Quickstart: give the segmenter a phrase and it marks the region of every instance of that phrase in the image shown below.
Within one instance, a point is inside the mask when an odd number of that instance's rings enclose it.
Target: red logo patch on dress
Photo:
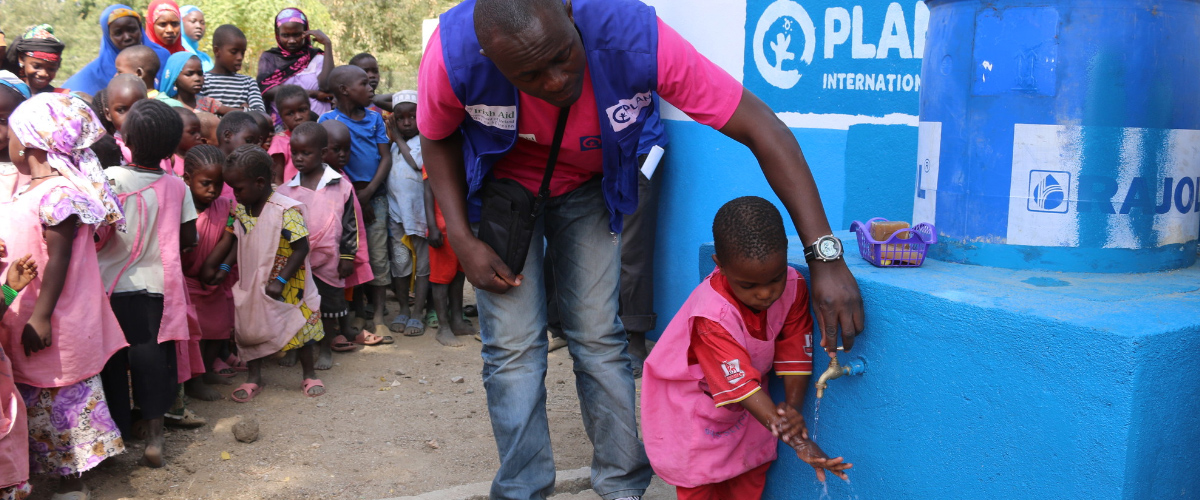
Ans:
[[[740,359],[734,359],[727,361],[723,361],[721,365],[727,380],[731,384],[735,384],[744,378],[745,374],[740,367]]]

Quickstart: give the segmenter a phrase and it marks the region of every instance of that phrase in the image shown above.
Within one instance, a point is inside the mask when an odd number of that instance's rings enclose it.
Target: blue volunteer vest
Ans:
[[[636,0],[574,0],[573,5],[574,20],[582,38],[600,119],[603,172],[602,185],[612,231],[621,232],[623,214],[633,213],[637,206],[638,167],[637,156],[643,126],[657,108],[651,94],[657,88],[657,17],[654,9]],[[479,220],[480,202],[476,194],[496,162],[513,148],[517,139],[518,91],[481,52],[473,24],[474,0],[467,0],[440,16],[440,34],[446,70],[454,93],[468,113],[460,127],[464,140],[463,149],[468,189],[468,215],[473,222]]]

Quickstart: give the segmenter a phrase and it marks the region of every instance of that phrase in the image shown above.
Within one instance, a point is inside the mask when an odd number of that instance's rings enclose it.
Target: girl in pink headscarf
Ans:
[[[262,53],[259,60],[257,80],[262,90],[264,101],[274,113],[274,96],[279,86],[286,84],[298,85],[307,91],[310,101],[310,109],[319,116],[331,110],[333,97],[328,91],[328,78],[335,65],[332,44],[328,36],[319,30],[310,30],[308,17],[298,8],[285,8],[274,18],[277,46]],[[313,40],[321,44],[325,50],[312,47]]]
[[[100,226],[124,227],[124,215],[90,146],[105,132],[86,102],[64,94],[42,93],[21,104],[9,118],[9,153],[16,168],[30,179],[11,200],[0,204],[0,237],[13,255],[29,255],[41,272],[14,301],[0,323],[0,344],[12,362],[13,376],[27,408],[31,472],[60,475],[59,492],[87,491],[79,475],[107,458],[125,451],[123,441],[110,413],[99,375],[110,355],[127,345],[102,286],[93,235]]]

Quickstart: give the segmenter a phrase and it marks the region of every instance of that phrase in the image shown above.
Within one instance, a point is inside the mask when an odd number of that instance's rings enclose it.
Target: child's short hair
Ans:
[[[198,124],[199,123],[199,119],[195,113],[191,110],[185,107],[173,106],[172,109],[180,116],[181,120],[187,120],[188,117],[196,118]]]
[[[305,122],[298,125],[292,132],[291,138],[292,142],[312,140],[315,142],[309,144],[322,148],[328,146],[328,136],[324,127],[318,123],[312,122]]]
[[[99,119],[106,132],[110,135],[116,132],[113,123],[108,120],[106,112],[108,91],[105,87],[94,94],[89,106]]]
[[[220,149],[213,145],[202,144],[194,147],[188,151],[184,158],[184,168],[185,172],[190,174],[197,170],[205,167],[209,165],[216,165],[222,168],[225,162],[225,158]]]
[[[315,112],[310,109],[309,114],[309,122],[317,122],[319,119],[319,115]]]
[[[258,145],[247,144],[237,148],[227,157],[224,168],[224,172],[239,171],[251,178],[262,178],[270,180],[273,175],[272,171],[273,161],[267,152]]]
[[[247,130],[258,130],[259,126],[253,115],[249,112],[239,111],[233,111],[223,116],[218,125],[216,133],[219,141],[223,140],[224,135],[227,131],[233,134],[237,134]]]
[[[121,165],[123,159],[121,150],[114,137],[106,134],[102,136],[89,147],[96,156],[100,164],[104,168],[112,167]]]
[[[171,156],[175,151],[181,139],[184,124],[178,113],[165,103],[155,99],[142,99],[133,105],[126,117],[122,132],[124,140],[131,151],[133,163],[144,166],[155,166],[162,160]]]
[[[279,86],[274,99],[277,106],[286,100],[299,98],[308,99],[308,95],[306,90],[298,85],[287,84]]]
[[[232,43],[238,40],[246,40],[244,33],[236,26],[229,24],[225,24],[220,26],[213,32],[212,41],[214,48],[221,47],[229,43]]]
[[[762,262],[780,252],[786,252],[788,244],[781,214],[775,206],[765,199],[754,196],[745,196],[732,200],[721,207],[714,218],[712,229],[718,260],[729,262],[746,259]]]
[[[162,63],[156,52],[148,46],[139,44],[128,47],[124,49],[118,54],[118,58],[123,58],[130,59],[141,67],[150,75],[156,75],[161,67]]]
[[[349,61],[348,64],[358,66],[358,64],[368,59],[377,59],[372,54],[365,52],[354,55]]]

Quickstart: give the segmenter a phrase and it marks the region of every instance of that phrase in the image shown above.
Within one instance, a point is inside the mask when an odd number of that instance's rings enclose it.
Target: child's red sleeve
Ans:
[[[703,318],[693,318],[691,335],[692,335],[689,357],[699,364],[704,375],[707,388],[717,407],[740,402],[761,389],[761,374],[754,368],[748,351],[729,334],[719,323]]]
[[[789,310],[780,334],[776,340],[774,370],[777,375],[812,375],[812,340],[813,322],[809,307],[808,291],[803,280],[799,280],[796,299],[792,306]]]

